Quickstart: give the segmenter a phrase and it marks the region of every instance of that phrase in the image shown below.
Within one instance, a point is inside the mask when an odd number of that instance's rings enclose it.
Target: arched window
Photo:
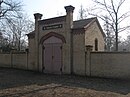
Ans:
[[[95,51],[98,51],[98,39],[96,37],[95,42]]]

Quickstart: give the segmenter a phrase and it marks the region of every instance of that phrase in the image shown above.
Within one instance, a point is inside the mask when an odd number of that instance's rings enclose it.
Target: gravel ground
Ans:
[[[130,80],[109,79],[103,78],[96,78],[80,76],[70,75],[59,75],[45,74],[37,72],[29,71],[14,69],[4,68],[0,68],[0,97],[130,97]]]

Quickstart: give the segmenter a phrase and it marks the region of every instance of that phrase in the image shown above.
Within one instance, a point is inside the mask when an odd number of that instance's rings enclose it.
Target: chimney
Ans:
[[[35,20],[40,20],[42,16],[43,15],[39,13],[35,13],[34,16]]]
[[[74,7],[71,5],[67,6],[64,7],[66,11],[66,20],[67,24],[71,29],[73,26],[73,12],[75,8],[76,7]]]
[[[37,70],[39,70],[39,26],[38,21],[41,20],[42,16],[43,15],[39,13],[35,13],[34,15],[35,21],[35,66],[37,66]]]
[[[35,13],[34,15],[35,23],[35,31],[37,29],[38,25],[38,21],[41,20],[42,16],[43,15],[39,13]]]

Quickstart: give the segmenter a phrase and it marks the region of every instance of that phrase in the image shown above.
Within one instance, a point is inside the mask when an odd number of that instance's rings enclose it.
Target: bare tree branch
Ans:
[[[130,17],[130,11],[127,12],[121,15],[118,19],[118,23],[120,23],[129,17]]]
[[[127,26],[123,27],[119,28],[118,34],[119,33],[125,31],[126,29],[130,28],[130,26]]]
[[[4,18],[5,16],[10,15],[10,17],[17,16],[17,13],[21,11],[22,10],[21,6],[22,8],[22,3],[20,2],[18,2],[10,0],[1,0],[3,1],[0,0],[1,1],[0,4],[0,18]]]
[[[123,15],[120,11],[120,10],[122,6],[126,0],[120,0],[116,2],[113,1],[115,0],[107,0],[109,1],[105,0],[100,1],[102,0],[93,0],[93,1],[96,5],[96,7],[94,8],[96,12],[98,9],[98,11],[103,13],[99,14],[93,12],[95,11],[91,11],[92,12],[87,11],[89,15],[95,16],[103,20],[104,21],[106,20],[104,19],[107,14],[108,17],[108,26],[109,24],[115,33],[116,39],[116,51],[118,51],[118,33],[122,31],[124,31],[130,27],[128,26],[120,28],[119,26],[121,26],[121,23],[130,16],[130,12],[128,11],[129,12],[124,12]],[[99,4],[99,8],[98,6]],[[104,14],[105,12],[106,14]]]
[[[120,0],[119,4],[117,8],[117,12],[118,12],[121,6],[125,1],[126,0]]]

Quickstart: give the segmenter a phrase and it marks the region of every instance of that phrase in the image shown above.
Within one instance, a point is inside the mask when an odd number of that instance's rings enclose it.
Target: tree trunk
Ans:
[[[116,42],[116,46],[115,51],[118,51],[118,23],[117,12],[116,15],[116,21],[115,25],[116,29],[115,30]]]

